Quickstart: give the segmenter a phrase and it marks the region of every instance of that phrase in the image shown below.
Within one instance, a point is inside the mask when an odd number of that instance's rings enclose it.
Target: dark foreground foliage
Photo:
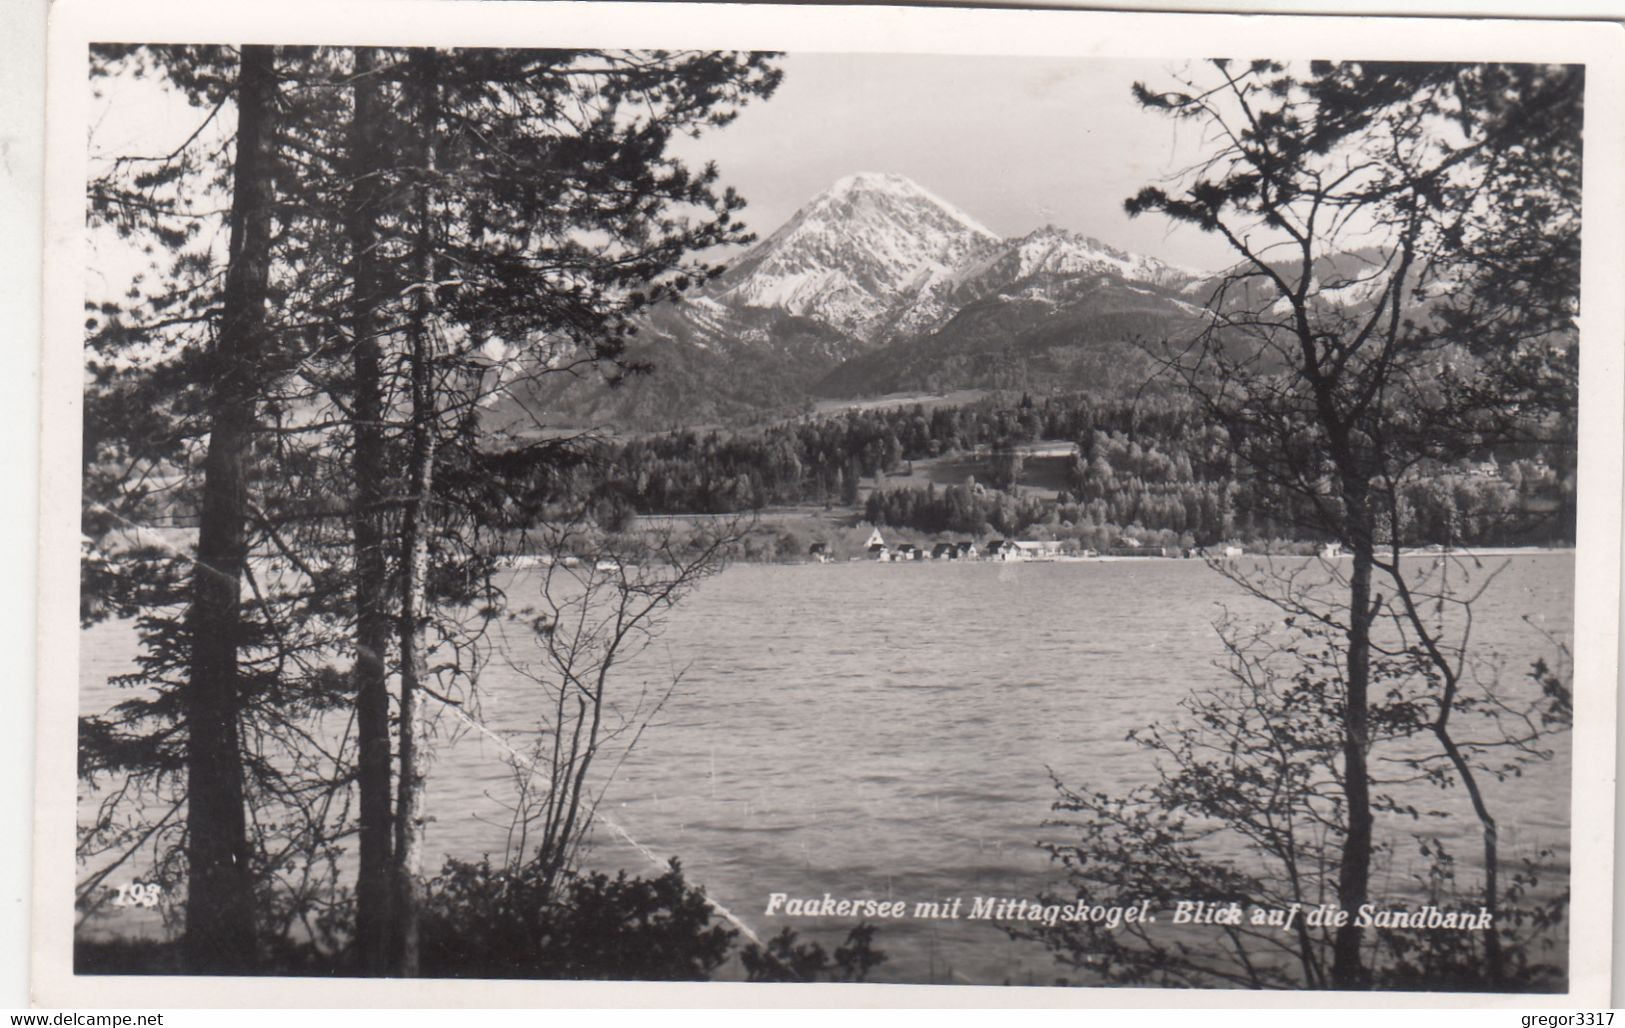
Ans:
[[[886,961],[887,957],[872,945],[877,927],[861,922],[849,932],[844,943],[829,955],[818,942],[799,943],[793,930],[786,928],[761,947],[751,942],[740,954],[749,981],[767,982],[828,980],[853,982],[865,980],[873,968]]]
[[[705,980],[726,960],[737,932],[714,922],[702,890],[688,886],[675,859],[665,874],[649,879],[599,873],[567,876],[551,895],[532,864],[513,868],[450,860],[430,886],[423,915],[422,972],[427,977],[668,980]]]
[[[739,932],[718,922],[701,889],[688,884],[676,859],[662,875],[647,878],[599,873],[568,873],[551,885],[538,862],[509,866],[449,859],[438,876],[426,883],[422,925],[421,977],[434,978],[682,981],[710,979],[732,956]],[[749,981],[861,981],[887,957],[872,945],[878,929],[860,923],[831,954],[819,942],[803,942],[788,928],[762,946],[751,943],[738,953]],[[166,939],[77,940],[74,946],[76,974],[191,974],[177,943]],[[285,938],[261,939],[259,961],[248,974],[319,977],[360,975],[352,953]],[[350,926],[340,924],[336,930],[350,936]]]

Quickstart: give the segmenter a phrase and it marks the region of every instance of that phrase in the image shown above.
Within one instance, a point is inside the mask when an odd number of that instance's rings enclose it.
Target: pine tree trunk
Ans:
[[[382,115],[376,54],[371,48],[356,48],[354,106],[350,140],[352,193],[346,228],[351,255],[353,288],[350,322],[354,348],[354,427],[352,528],[355,551],[356,655],[354,670],[358,743],[358,870],[355,950],[362,973],[376,975],[388,971],[392,861],[391,752],[387,659],[391,630],[385,536],[386,466],[380,362],[380,271],[376,254],[380,196],[377,180],[381,164],[376,136]]]
[[[246,560],[249,462],[266,339],[266,310],[273,197],[275,83],[274,50],[263,46],[243,47],[237,93],[238,125],[230,224],[229,257],[208,402],[210,430],[205,462],[197,556],[190,613],[191,669],[185,696],[187,731],[188,817],[187,841],[188,883],[183,951],[188,971],[221,974],[252,969],[255,959],[255,915],[246,826],[239,718],[241,704],[238,659],[241,589]]]
[[[434,136],[437,122],[437,57],[432,50],[414,51],[411,59],[413,80],[418,91],[421,177],[415,192],[417,278],[409,322],[411,394],[411,444],[408,491],[401,536],[404,563],[399,630],[401,662],[399,771],[396,821],[395,916],[396,974],[413,978],[419,974],[419,921],[424,825],[422,806],[424,775],[420,763],[418,703],[422,684],[427,676],[425,616],[428,569],[428,535],[431,518],[436,417],[432,337],[435,271],[431,194],[435,160]]]
[[[1352,922],[1360,906],[1367,903],[1372,845],[1373,822],[1367,762],[1369,739],[1370,607],[1375,543],[1366,502],[1366,483],[1356,476],[1345,478],[1344,497],[1353,556],[1347,638],[1345,706],[1343,732],[1344,780],[1347,826],[1338,879],[1338,900],[1350,920],[1338,928],[1334,942],[1332,986],[1341,989],[1361,989],[1369,985],[1361,954],[1363,930]]]

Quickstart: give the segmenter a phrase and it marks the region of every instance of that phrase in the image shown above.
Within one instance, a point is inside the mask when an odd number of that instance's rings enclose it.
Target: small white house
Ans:
[[[1032,559],[1053,558],[1061,552],[1061,542],[1053,540],[1040,540],[1038,541],[1017,541],[1012,544],[1016,551],[1015,556],[1021,559]]]

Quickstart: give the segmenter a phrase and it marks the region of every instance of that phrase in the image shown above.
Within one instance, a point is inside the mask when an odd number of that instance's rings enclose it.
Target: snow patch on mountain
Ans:
[[[1002,241],[921,290],[915,299],[895,316],[887,334],[892,337],[934,331],[967,304],[992,296],[1059,301],[1060,295],[1084,280],[1104,275],[1166,288],[1177,288],[1199,273],[1152,258],[1123,251],[1094,240],[1049,225],[1021,237]]]
[[[980,261],[961,269],[953,278],[956,285],[968,284],[992,274],[1011,283],[1037,275],[1070,276],[1099,273],[1114,274],[1129,281],[1172,286],[1180,285],[1199,274],[1153,258],[1120,250],[1089,237],[1082,236],[1051,226],[1045,226],[1025,236],[1008,241]]]

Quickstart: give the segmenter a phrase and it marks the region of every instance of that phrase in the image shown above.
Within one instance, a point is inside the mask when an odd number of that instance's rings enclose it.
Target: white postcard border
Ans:
[[[1051,10],[542,2],[494,3],[376,0],[327,3],[292,0],[254,7],[196,2],[60,0],[51,11],[48,63],[46,266],[42,392],[33,1002],[50,1006],[255,1007],[590,1006],[1236,1006],[1536,1006],[1608,1005],[1612,940],[1616,694],[1619,665],[1622,479],[1625,379],[1625,190],[1625,27],[1609,23],[1094,12]],[[72,975],[77,657],[78,534],[87,46],[90,41],[676,47],[1183,59],[1213,55],[1459,61],[1537,61],[1587,64],[1579,519],[1576,576],[1574,778],[1572,788],[1570,993],[1556,996],[1297,992],[1264,995],[1232,991],[897,985],[690,984],[83,976]]]

